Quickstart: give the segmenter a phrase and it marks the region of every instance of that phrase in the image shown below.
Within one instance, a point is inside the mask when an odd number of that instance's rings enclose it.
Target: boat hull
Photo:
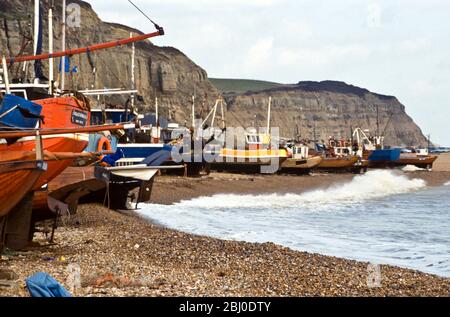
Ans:
[[[58,152],[62,153],[66,152],[73,153],[81,153],[88,144],[87,135],[62,135],[60,136],[43,138],[43,150],[51,152]],[[33,188],[38,189],[51,181],[73,163],[74,159],[67,159],[63,160],[47,161],[48,166],[46,171],[39,177]],[[35,142],[34,138],[26,138],[25,140],[17,142],[11,145],[4,144],[0,145],[0,151],[33,151],[35,148]]]
[[[123,151],[125,159],[126,158],[141,160],[141,161],[150,156],[158,152],[163,150],[168,151],[172,151],[172,146],[163,144],[153,144],[137,143],[135,144],[117,144],[117,150]]]
[[[280,150],[267,150],[263,149],[251,150],[244,150],[222,149],[214,160],[210,165],[211,169],[221,171],[255,173],[273,174],[279,171],[283,163],[287,158],[287,151],[282,149]]]
[[[312,169],[316,167],[323,161],[323,157],[319,156],[314,156],[316,157],[312,157],[305,159],[297,159],[289,158],[285,160],[282,164],[282,169],[303,170],[308,170]]]
[[[437,159],[439,157],[430,155],[431,156],[400,156],[400,159],[394,162],[397,165],[402,166],[409,165],[413,165],[419,168],[431,168],[434,163]]]
[[[62,212],[76,213],[79,199],[92,193],[105,189],[107,184],[95,178],[93,166],[81,167],[74,167],[70,166],[48,184],[48,187],[44,190],[36,191],[33,200],[33,222],[54,218],[56,206]]]
[[[41,161],[21,161],[15,162],[0,163],[0,184],[2,184],[0,188],[0,217],[6,216],[22,199],[27,193],[31,191],[39,178],[46,168],[45,163]]]
[[[347,169],[351,168],[357,163],[359,158],[356,156],[349,156],[351,157],[337,158],[324,158],[321,163],[317,166],[317,168],[322,169],[334,170],[343,169]]]

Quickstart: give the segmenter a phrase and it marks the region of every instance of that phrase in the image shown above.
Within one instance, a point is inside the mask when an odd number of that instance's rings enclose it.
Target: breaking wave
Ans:
[[[392,264],[450,277],[450,263],[448,257],[450,250],[450,224],[448,220],[448,211],[450,207],[450,200],[447,195],[448,187],[436,187],[421,191],[426,185],[424,181],[419,179],[408,179],[402,172],[381,170],[357,176],[348,182],[299,194],[235,195],[219,195],[197,198],[172,205],[144,204],[139,211],[142,216],[167,227],[194,234],[209,236],[229,240],[241,240],[249,242],[271,242],[298,250],[379,263]]]
[[[203,197],[182,201],[174,205],[178,208],[199,209],[277,209],[295,206],[308,205],[312,207],[337,203],[352,204],[396,194],[400,194],[420,189],[426,186],[426,181],[419,179],[409,179],[405,176],[397,172],[382,170],[370,171],[363,175],[357,176],[351,181],[347,183],[338,184],[325,189],[320,189],[299,194],[273,194],[251,195],[225,194],[220,194],[209,197]]]

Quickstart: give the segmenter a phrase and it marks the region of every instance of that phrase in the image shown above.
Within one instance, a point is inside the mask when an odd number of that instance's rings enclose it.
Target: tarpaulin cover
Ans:
[[[4,97],[2,102],[0,106],[0,123],[7,126],[19,128],[35,128],[39,119],[42,110],[42,106],[20,97],[13,95],[6,94]],[[10,109],[11,111],[12,112],[7,113]],[[12,110],[14,107],[17,107],[13,110]]]
[[[56,280],[46,273],[43,272],[39,272],[26,279],[26,285],[28,289],[31,296],[34,297],[73,297],[63,286],[59,284]]]

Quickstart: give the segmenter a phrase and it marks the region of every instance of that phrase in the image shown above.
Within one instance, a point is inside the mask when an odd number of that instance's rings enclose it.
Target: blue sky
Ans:
[[[259,79],[292,84],[301,80],[338,80],[366,88],[375,92],[396,96],[406,107],[407,111],[419,125],[425,134],[431,134],[433,141],[443,145],[450,145],[450,37],[450,1],[436,0],[322,0],[190,0],[135,0],[133,1],[164,27],[167,33],[164,37],[153,40],[155,44],[178,47],[198,64],[207,70],[210,77]],[[132,26],[144,31],[153,31],[152,26],[125,0],[88,0],[103,20],[116,22]]]

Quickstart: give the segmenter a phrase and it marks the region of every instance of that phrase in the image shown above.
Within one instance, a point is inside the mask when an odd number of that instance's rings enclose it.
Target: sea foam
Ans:
[[[419,179],[410,179],[398,172],[383,170],[370,171],[363,175],[356,176],[352,181],[335,185],[328,188],[315,190],[299,194],[288,193],[284,194],[238,195],[240,194],[219,194],[208,197],[201,197],[189,200],[182,201],[166,208],[176,207],[178,209],[264,209],[277,209],[305,205],[311,205],[317,207],[324,204],[347,203],[358,203],[368,200],[407,192],[420,189],[426,186],[426,181]],[[156,205],[148,205],[144,210],[150,209]]]

